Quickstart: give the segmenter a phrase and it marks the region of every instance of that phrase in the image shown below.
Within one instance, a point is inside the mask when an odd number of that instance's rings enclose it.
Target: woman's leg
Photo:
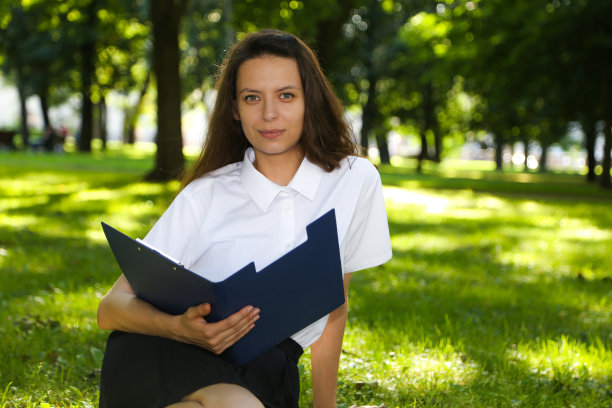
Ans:
[[[170,405],[167,408],[236,408],[264,408],[263,404],[248,390],[240,386],[232,384],[226,384],[222,383],[209,386],[200,389],[184,397],[181,402]]]
[[[160,371],[161,339],[153,337],[119,332],[112,332],[108,338],[102,368],[100,382],[100,393],[99,408],[126,408],[139,406],[144,407],[158,407],[166,403],[163,396],[165,383]]]

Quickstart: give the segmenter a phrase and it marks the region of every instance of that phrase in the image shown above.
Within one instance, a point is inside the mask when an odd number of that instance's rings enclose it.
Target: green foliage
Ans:
[[[612,75],[611,55],[610,28],[605,16],[612,12],[611,3],[604,0],[567,2],[542,0],[517,2],[511,6],[507,2],[495,0],[481,1],[456,1],[450,22],[454,23],[451,36],[458,70],[467,80],[466,89],[484,98],[483,113],[485,121],[480,125],[496,135],[500,142],[513,142],[517,140],[537,140],[545,147],[563,138],[568,121],[595,116],[604,118],[604,106],[610,105],[601,96],[609,94],[609,79]],[[513,126],[517,131],[511,133]]]
[[[46,7],[44,3],[33,3],[28,7],[14,3],[8,7],[8,16],[0,26],[0,34],[4,40],[0,46],[0,52],[4,54],[5,58],[2,65],[2,71],[21,86],[25,96],[48,92],[53,78],[57,78],[60,83],[59,92],[55,93],[61,95],[62,82],[67,78],[62,71],[63,67],[60,61],[65,55],[61,45],[58,41],[60,34],[60,21],[51,7]]]
[[[187,107],[200,105],[206,107],[205,101],[206,93],[213,88],[216,71],[221,62],[227,48],[233,41],[234,33],[232,28],[228,9],[222,9],[219,1],[213,0],[209,1],[194,1],[190,2],[186,13],[188,17],[183,24],[181,40],[182,59],[181,64],[181,76],[182,86]]]
[[[354,274],[351,287],[349,320],[341,362],[338,406],[384,404],[388,407],[567,406],[607,407],[612,390],[612,314],[611,289],[612,217],[609,210],[610,193],[584,184],[578,175],[496,174],[488,162],[446,162],[435,168],[426,166],[418,176],[411,161],[381,167],[395,258],[383,266]],[[178,183],[154,184],[141,182],[141,175],[151,167],[152,153],[135,147],[117,150],[110,146],[107,153],[50,155],[31,155],[0,152],[0,265],[2,276],[0,296],[0,407],[96,407],[99,370],[106,334],[96,328],[95,314],[98,302],[120,273],[100,229],[100,220],[112,223],[133,236],[143,236],[171,201]],[[301,359],[302,381],[301,407],[312,406],[309,355]]]

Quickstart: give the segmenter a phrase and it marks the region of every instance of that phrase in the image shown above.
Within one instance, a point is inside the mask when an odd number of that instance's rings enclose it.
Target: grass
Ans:
[[[351,286],[350,312],[340,369],[339,406],[384,404],[389,407],[612,407],[612,194],[585,184],[582,176],[568,174],[538,175],[513,172],[498,174],[481,165],[456,162],[429,168],[418,176],[409,162],[392,167],[381,166],[395,257],[384,266],[356,273]],[[0,408],[27,407],[97,407],[97,387],[106,334],[95,327],[95,313],[99,300],[119,274],[99,224],[103,220],[133,235],[142,237],[173,198],[178,183],[153,184],[140,181],[152,164],[151,151],[123,148],[93,155],[34,155],[0,152],[0,356]],[[312,406],[308,352],[301,360],[302,380],[301,406]]]

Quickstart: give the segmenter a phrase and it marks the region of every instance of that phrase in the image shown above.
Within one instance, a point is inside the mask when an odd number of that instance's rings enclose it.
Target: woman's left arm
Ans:
[[[344,333],[348,312],[348,293],[349,285],[352,273],[344,274],[344,281],[345,303],[330,314],[324,330],[321,336],[316,342],[311,345],[311,355],[314,408],[336,408],[337,383],[339,363]]]

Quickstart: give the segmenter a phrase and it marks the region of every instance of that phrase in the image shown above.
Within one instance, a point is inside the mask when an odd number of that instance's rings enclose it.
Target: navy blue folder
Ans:
[[[250,332],[221,355],[235,365],[241,366],[337,308],[344,303],[343,282],[335,214],[333,209],[308,225],[306,241],[258,272],[252,262],[221,282],[212,282],[189,270],[140,241],[133,239],[104,223],[102,226],[110,246],[121,269],[138,297],[150,303],[162,311],[175,315],[184,313],[189,307],[207,302],[211,303],[211,313],[205,319],[211,323],[225,318],[249,304],[260,309],[260,318]]]

